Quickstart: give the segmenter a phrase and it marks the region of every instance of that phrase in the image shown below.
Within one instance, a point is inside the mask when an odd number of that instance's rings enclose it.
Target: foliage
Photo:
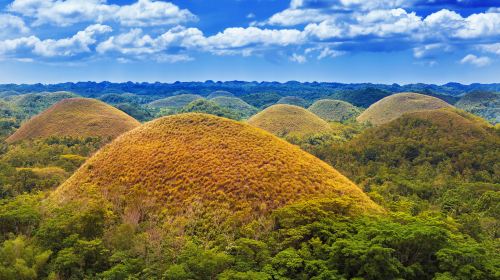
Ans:
[[[462,97],[455,105],[459,108],[482,117],[487,120],[494,124],[500,123],[500,92],[476,91],[467,94]]]
[[[361,109],[358,108],[344,101],[336,100],[323,99],[315,102],[307,109],[327,121],[344,122],[354,118],[361,114]]]
[[[302,98],[295,96],[287,96],[282,98],[275,104],[284,104],[293,105],[301,107],[306,108],[310,105],[310,102]]]
[[[238,119],[246,119],[251,116],[258,112],[258,109],[250,105],[244,101],[238,98],[232,97],[216,97],[210,100],[212,101],[221,107],[229,110],[233,112],[238,115]]]
[[[236,97],[231,92],[220,90],[213,92],[207,96],[207,99],[213,99],[219,97]]]
[[[220,106],[215,102],[210,100],[200,99],[192,102],[183,107],[179,112],[182,113],[203,113],[226,118],[237,120],[241,118],[238,113],[225,107]]]
[[[159,108],[176,109],[178,110],[192,102],[199,99],[203,99],[203,97],[199,95],[193,94],[179,94],[181,95],[177,95],[158,100],[156,100],[148,104],[151,107],[155,108]]]

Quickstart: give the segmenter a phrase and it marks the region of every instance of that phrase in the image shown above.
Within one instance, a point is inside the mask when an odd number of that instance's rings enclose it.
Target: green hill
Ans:
[[[361,109],[358,108],[346,102],[338,100],[323,99],[315,102],[307,109],[327,121],[331,121],[342,122],[357,116],[361,115]]]
[[[18,95],[7,98],[8,102],[9,100],[13,106],[28,117],[33,116],[45,110],[51,106],[64,99],[79,97],[75,94],[70,92],[63,92],[48,92],[28,94]]]
[[[148,105],[154,108],[163,108],[180,109],[193,101],[204,98],[200,95],[192,94],[180,94],[151,102],[150,104]]]
[[[490,92],[484,92],[478,91],[464,95],[455,105],[456,107],[477,115],[482,117],[492,122],[493,124],[500,123],[500,93]]]
[[[235,97],[233,93],[226,91],[215,91],[213,92],[207,96],[207,99],[212,99],[218,97]]]
[[[276,103],[279,104],[284,104],[293,105],[305,108],[309,106],[310,104],[308,101],[302,98],[295,96],[287,96],[282,98]]]
[[[211,101],[215,103],[221,107],[229,110],[234,112],[238,114],[240,119],[246,119],[251,116],[258,112],[258,109],[250,105],[244,101],[238,98],[232,97],[228,97],[221,96],[211,99]]]

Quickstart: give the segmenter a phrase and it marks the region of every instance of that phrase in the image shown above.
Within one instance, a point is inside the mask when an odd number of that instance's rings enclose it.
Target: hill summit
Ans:
[[[256,127],[258,127],[281,137],[289,135],[303,135],[326,132],[331,130],[330,126],[327,122],[311,112],[301,107],[285,104],[278,104],[267,108],[252,117],[248,121],[248,123]]]
[[[386,97],[372,105],[356,119],[360,122],[368,122],[374,125],[380,125],[391,121],[407,113],[453,107],[451,105],[438,98],[416,93],[399,93]]]
[[[315,102],[307,109],[325,120],[329,121],[333,121],[342,122],[359,115],[362,111],[360,109],[347,102],[339,100],[323,99]]]
[[[61,101],[52,106],[40,114],[34,117],[25,123],[12,135],[5,140],[10,143],[28,139],[45,138],[53,136],[60,137],[64,136],[77,137],[95,137],[114,138],[119,135],[140,125],[138,121],[125,113],[113,107],[95,99],[79,98],[69,98]]]
[[[170,217],[184,217],[191,221],[196,221],[199,215],[212,221],[204,226],[214,226],[213,221],[228,221],[228,217],[250,219],[274,209],[298,201],[316,198],[344,198],[366,211],[379,211],[379,207],[373,202],[352,182],[324,162],[292,145],[264,131],[246,124],[205,114],[190,113],[164,117],[148,123],[123,135],[102,149],[86,162],[75,174],[56,190],[54,196],[59,202],[87,199],[95,195],[110,202],[123,213],[133,208],[141,214],[146,206],[149,216],[160,212]]]

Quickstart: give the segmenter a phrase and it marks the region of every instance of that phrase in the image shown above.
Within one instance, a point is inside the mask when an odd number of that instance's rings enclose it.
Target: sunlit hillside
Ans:
[[[334,121],[341,122],[358,116],[362,111],[358,108],[344,101],[338,100],[323,99],[315,102],[307,109],[325,120],[330,121]]]

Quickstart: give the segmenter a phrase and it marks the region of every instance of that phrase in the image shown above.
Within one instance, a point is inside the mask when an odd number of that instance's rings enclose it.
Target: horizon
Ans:
[[[127,0],[58,1],[52,0],[0,0],[0,83],[53,84],[71,81],[154,82],[197,81],[212,80],[275,81],[284,82],[294,80],[305,82],[319,81],[344,83],[407,84],[421,83],[442,85],[452,81],[463,84],[499,82],[500,64],[500,5],[499,1],[419,0],[398,1],[296,0],[285,1],[263,0],[221,0],[215,4],[200,0],[183,1]]]

